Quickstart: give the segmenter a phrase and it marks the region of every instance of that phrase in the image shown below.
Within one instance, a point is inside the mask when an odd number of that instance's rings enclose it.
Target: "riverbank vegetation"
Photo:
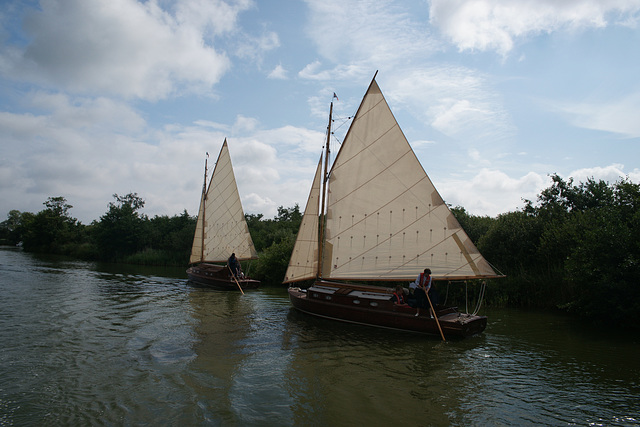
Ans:
[[[633,326],[633,321],[640,312],[640,186],[624,179],[613,184],[592,180],[577,184],[553,174],[551,186],[540,193],[535,201],[526,201],[523,209],[492,217],[471,215],[462,206],[451,209],[482,254],[507,278],[490,281],[485,297],[488,305],[557,309],[613,324]],[[155,265],[186,265],[190,254],[196,219],[184,211],[181,215],[148,217],[140,212],[146,203],[135,192],[124,196],[114,195],[114,201],[108,204],[106,213],[88,225],[82,224],[69,214],[72,207],[64,197],[51,197],[44,202],[45,209],[35,214],[13,210],[0,225],[0,244],[21,244],[26,251],[62,254],[89,260]],[[249,229],[260,258],[244,266],[245,270],[268,285],[280,284],[284,275],[302,217],[298,205],[292,208],[280,207],[274,219],[267,219],[260,215],[246,214]],[[469,292],[467,286],[449,286],[451,293]],[[443,293],[446,284],[439,284]]]

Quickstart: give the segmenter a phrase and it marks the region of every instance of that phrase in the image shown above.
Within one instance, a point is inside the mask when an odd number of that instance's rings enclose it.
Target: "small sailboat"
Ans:
[[[327,173],[333,106],[331,102],[324,160],[320,158],[284,282],[289,284],[288,293],[292,304],[297,310],[317,316],[355,323],[446,336],[467,336],[483,332],[488,318],[476,314],[462,313],[455,307],[435,306],[433,319],[428,309],[417,312],[415,307],[395,305],[391,300],[394,288],[369,284],[381,282],[394,285],[414,280],[426,268],[431,268],[433,281],[452,281],[501,277],[483,257],[462,228],[429,179],[395,119],[376,81],[374,76],[331,167]],[[314,280],[306,290],[296,286],[295,282]]]
[[[207,188],[207,160],[205,160],[204,182],[190,260],[190,267],[186,270],[189,280],[198,284],[224,290],[238,290],[258,288],[260,281],[248,278],[230,266],[228,260],[233,253],[238,261],[258,258],[248,229],[237,187],[226,139],[225,139],[213,171],[210,183]]]

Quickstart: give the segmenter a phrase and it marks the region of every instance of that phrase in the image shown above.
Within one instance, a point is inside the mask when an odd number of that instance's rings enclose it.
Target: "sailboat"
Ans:
[[[242,273],[236,274],[227,263],[229,257],[234,254],[238,261],[258,258],[248,229],[237,187],[227,143],[225,139],[214,168],[210,183],[207,188],[207,159],[205,163],[204,182],[190,259],[190,266],[186,271],[190,281],[200,285],[208,286],[222,290],[233,290],[254,289],[260,286],[260,281],[245,277]]]
[[[396,284],[412,281],[426,268],[431,268],[433,281],[460,281],[501,277],[483,257],[458,222],[433,185],[402,132],[377,83],[374,76],[328,173],[333,102],[330,107],[324,162],[321,154],[301,224],[283,283],[289,284],[288,292],[293,308],[312,315],[348,322],[417,332],[444,336],[467,336],[481,333],[487,326],[487,317],[472,313],[462,313],[457,308],[438,305],[431,311],[396,305],[391,300]],[[312,280],[312,285],[305,289],[294,284]],[[394,288],[378,285],[379,281],[393,284]]]

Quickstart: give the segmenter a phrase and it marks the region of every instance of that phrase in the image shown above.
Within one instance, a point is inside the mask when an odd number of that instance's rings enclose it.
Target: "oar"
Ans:
[[[236,277],[230,267],[228,267],[230,272],[242,294],[244,295],[244,293]]]
[[[425,292],[425,296],[426,295],[430,306],[432,311],[441,335],[443,341],[446,341],[440,324],[438,318],[431,301],[429,297],[428,292]]]

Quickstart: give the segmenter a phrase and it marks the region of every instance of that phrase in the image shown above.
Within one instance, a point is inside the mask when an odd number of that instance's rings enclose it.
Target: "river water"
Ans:
[[[5,247],[0,250],[0,425],[177,425],[255,426],[518,425],[640,425],[640,336],[604,329],[594,330],[568,317],[546,313],[491,309],[487,331],[476,337],[445,342],[433,337],[377,329],[313,318],[293,310],[283,287],[265,288],[240,294],[194,287],[187,283],[183,269],[146,269],[89,263],[38,256]]]

